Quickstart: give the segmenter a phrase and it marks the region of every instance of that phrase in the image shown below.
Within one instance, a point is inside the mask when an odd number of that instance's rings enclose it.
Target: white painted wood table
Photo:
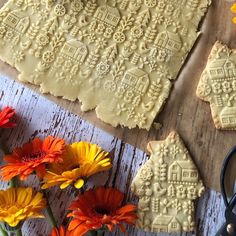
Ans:
[[[138,201],[130,191],[130,184],[137,171],[143,163],[147,160],[148,156],[140,150],[128,144],[123,143],[122,140],[118,139],[99,129],[77,116],[69,112],[20,84],[0,74],[0,107],[11,105],[16,109],[17,115],[17,128],[10,130],[1,131],[0,136],[0,141],[4,141],[11,148],[20,145],[37,136],[42,137],[49,135],[57,136],[63,138],[69,143],[82,140],[96,143],[114,154],[112,170],[92,177],[86,187],[103,185],[116,187],[126,193],[126,199],[129,203]],[[184,235],[188,236],[193,235],[214,236],[217,230],[223,222],[224,218],[224,206],[223,201],[220,195],[214,191],[207,189],[203,197],[198,202],[196,215],[197,231],[194,233],[171,234],[174,235]],[[57,187],[50,189],[50,202],[58,223],[62,223],[65,216],[67,207],[75,196],[73,190],[70,188],[62,192]],[[43,219],[27,221],[24,225],[23,230],[23,236],[44,236],[49,234],[50,230],[50,225]],[[141,230],[137,230],[133,227],[128,227],[126,235],[137,236],[141,236],[156,235],[142,232]],[[37,181],[32,178],[26,183],[37,187]],[[2,182],[0,188],[4,188],[8,185]],[[122,233],[116,232],[108,235],[122,235]],[[167,234],[155,234],[162,236]]]

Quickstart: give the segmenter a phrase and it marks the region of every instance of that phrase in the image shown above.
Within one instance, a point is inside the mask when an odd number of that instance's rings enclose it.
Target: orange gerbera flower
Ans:
[[[52,232],[51,232],[50,236],[70,236],[70,232],[67,230],[62,226],[60,226],[58,230],[58,228],[53,228]]]
[[[53,136],[49,136],[44,140],[36,138],[31,142],[24,144],[23,147],[14,149],[12,154],[4,156],[4,160],[8,163],[1,167],[1,171],[0,175],[2,176],[3,180],[8,181],[14,177],[19,175],[21,180],[26,179],[32,172],[36,171],[36,173],[41,179],[46,172],[46,163],[56,163],[62,161],[62,155],[65,149],[65,144],[64,140],[52,137]]]
[[[5,107],[1,112],[0,110],[0,128],[10,128],[15,126],[16,125],[15,122],[12,122],[11,119],[15,114],[15,113],[14,109],[13,109],[9,107]]]
[[[129,204],[122,206],[122,202],[124,198],[124,194],[117,189],[111,188],[98,187],[97,189],[87,191],[83,194],[78,196],[77,200],[73,201],[69,208],[72,212],[68,214],[68,217],[73,217],[73,218],[69,225],[68,230],[71,231],[71,236],[85,235],[88,231],[93,230],[98,230],[103,227],[107,227],[109,231],[112,231],[115,225],[118,225],[123,233],[125,230],[123,223],[134,224],[137,218],[135,211],[137,206]]]

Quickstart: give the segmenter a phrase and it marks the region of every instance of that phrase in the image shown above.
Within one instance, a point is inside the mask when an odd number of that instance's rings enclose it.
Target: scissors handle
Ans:
[[[226,156],[223,162],[222,169],[221,168],[220,182],[221,190],[223,199],[226,207],[230,206],[229,205],[229,201],[228,201],[226,192],[225,187],[225,176],[228,165],[230,161],[234,154],[236,154],[236,146],[234,146],[229,152]],[[236,202],[236,196],[234,200],[234,197],[233,197],[230,202],[232,207],[233,206],[234,206]],[[234,204],[232,204],[232,201],[234,201]]]

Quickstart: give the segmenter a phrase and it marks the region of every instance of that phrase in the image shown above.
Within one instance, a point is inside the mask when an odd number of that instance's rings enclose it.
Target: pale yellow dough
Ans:
[[[214,123],[217,129],[236,130],[236,50],[231,50],[225,45],[218,41],[217,41],[213,47],[208,59],[207,65],[202,74],[197,89],[197,96],[201,99],[210,103],[211,111]]]
[[[114,126],[120,125],[132,128],[137,127],[149,130],[156,116],[160,111],[169,95],[171,87],[171,80],[175,79],[198,35],[197,27],[211,0],[89,0],[59,0],[9,0],[0,12],[0,58],[15,67],[20,73],[19,77],[21,81],[40,85],[41,92],[48,93],[74,101],[78,99],[82,102],[82,111],[96,109],[97,116],[104,121]]]
[[[141,168],[138,172],[131,185],[131,190],[139,197],[138,210],[138,214],[139,218],[137,222],[137,227],[146,231],[155,232],[170,232],[192,231],[195,229],[194,212],[194,201],[203,194],[204,188],[197,169],[192,160],[188,152],[179,136],[176,132],[172,132],[165,140],[159,141],[153,141],[148,144],[148,150],[151,154],[150,158]]]

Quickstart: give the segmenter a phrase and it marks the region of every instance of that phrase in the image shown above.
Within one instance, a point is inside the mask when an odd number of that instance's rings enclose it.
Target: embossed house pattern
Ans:
[[[150,159],[144,164],[138,172],[131,185],[132,191],[139,197],[138,210],[139,220],[138,218],[137,227],[146,231],[157,232],[168,232],[193,231],[195,226],[194,217],[194,200],[201,196],[204,191],[204,187],[199,175],[198,171],[191,158],[180,137],[176,132],[172,132],[165,140],[159,141],[154,141],[149,143],[147,148],[151,155]]]
[[[221,42],[216,42],[211,51],[206,67],[203,72],[200,79],[197,90],[197,96],[203,100],[210,103],[211,111],[214,123],[217,129],[225,129],[236,130],[236,54],[235,50],[231,50],[226,46],[220,43]]]
[[[210,4],[212,0],[136,0],[82,0],[24,1],[8,0],[0,11],[0,59],[15,67],[20,73],[18,78],[22,81],[39,85],[41,93],[49,93],[55,96],[72,101],[81,101],[81,111],[89,111],[94,109],[97,115],[101,120],[114,126],[120,125],[132,128],[150,129],[154,120],[161,110],[169,96],[172,86],[172,80],[176,79],[179,71],[199,34],[197,29],[201,18]]]

